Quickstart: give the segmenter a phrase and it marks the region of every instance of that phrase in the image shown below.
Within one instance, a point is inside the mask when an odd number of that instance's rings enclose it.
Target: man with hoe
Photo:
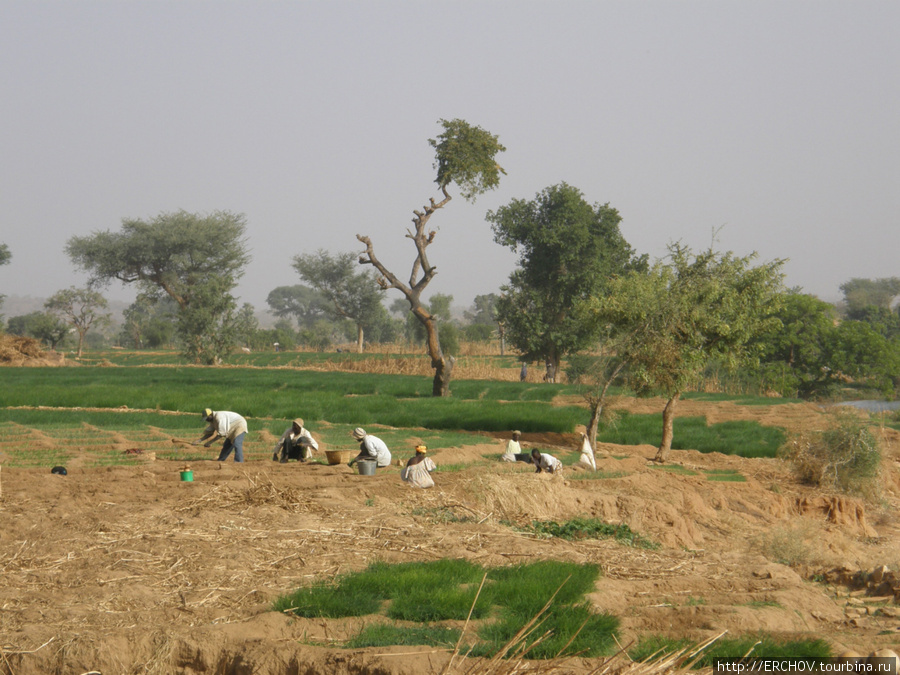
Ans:
[[[246,419],[237,413],[226,411],[219,411],[215,412],[207,407],[202,414],[208,425],[201,438],[193,442],[192,445],[198,445],[205,440],[209,439],[203,446],[208,447],[219,438],[225,438],[218,460],[224,462],[234,449],[234,462],[243,462],[243,441],[248,429]]]

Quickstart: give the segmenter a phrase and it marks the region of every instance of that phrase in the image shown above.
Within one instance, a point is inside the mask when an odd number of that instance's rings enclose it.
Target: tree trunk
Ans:
[[[357,353],[362,354],[364,350],[364,330],[362,324],[357,324]]]
[[[603,401],[599,400],[591,409],[591,417],[586,432],[586,434],[592,450],[596,451],[596,437],[598,432],[600,419],[604,405]]]
[[[680,392],[676,392],[668,401],[664,409],[662,417],[663,423],[662,439],[656,455],[653,461],[663,463],[666,461],[671,448],[674,430],[675,408],[680,396]]]
[[[440,397],[451,395],[449,387],[454,359],[445,359],[440,346],[437,323],[434,317],[420,307],[412,310],[423,324],[426,330],[426,342],[428,351],[435,373],[433,383],[433,396]]]
[[[550,383],[556,383],[557,379],[560,359],[558,355],[554,352],[548,355],[545,360],[545,366],[546,370],[544,378],[544,381]]]
[[[453,357],[446,359],[442,356],[439,362],[432,362],[435,372],[433,383],[433,396],[440,397],[449,396],[450,392],[449,388],[452,371],[455,360]]]

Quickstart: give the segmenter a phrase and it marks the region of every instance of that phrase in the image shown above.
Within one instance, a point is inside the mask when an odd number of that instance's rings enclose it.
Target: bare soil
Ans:
[[[449,651],[427,647],[350,650],[337,646],[360,629],[363,620],[304,620],[270,611],[272,600],[297,586],[362,569],[377,559],[392,562],[459,557],[492,566],[546,559],[599,563],[604,573],[590,599],[596,607],[622,617],[622,646],[650,633],[700,640],[722,632],[745,634],[763,631],[787,638],[824,637],[838,653],[850,649],[866,653],[900,645],[900,608],[892,595],[875,597],[853,587],[811,580],[833,568],[867,569],[900,563],[900,433],[880,428],[885,447],[882,499],[875,503],[819,492],[796,483],[782,461],[674,451],[674,463],[698,472],[689,476],[653,465],[654,447],[602,445],[597,467],[615,478],[576,481],[574,467],[557,476],[533,473],[529,465],[478,464],[460,471],[436,473],[436,488],[421,491],[401,482],[397,465],[367,477],[344,465],[192,462],[193,482],[182,481],[180,462],[149,460],[139,467],[86,468],[70,462],[67,476],[51,475],[48,469],[0,469],[0,674],[229,673],[438,673],[448,662]],[[625,525],[662,546],[649,551],[610,541],[539,539],[516,531],[505,523],[590,516]],[[748,406],[683,402],[679,415],[704,415],[711,421],[750,419],[795,430],[821,427],[824,413],[815,405]],[[437,465],[474,463],[502,449],[502,438],[494,444],[474,445],[433,453]],[[577,435],[524,435],[524,447],[575,449]],[[702,470],[731,468],[746,477],[746,482],[712,482]],[[662,401],[623,401],[624,407],[641,412],[660,412]],[[571,660],[564,672],[589,672],[597,661]],[[7,441],[0,448],[0,459],[16,450]]]

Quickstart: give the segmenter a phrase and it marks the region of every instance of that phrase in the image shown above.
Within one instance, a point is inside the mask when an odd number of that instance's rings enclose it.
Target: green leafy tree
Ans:
[[[302,279],[308,283],[326,299],[325,312],[335,320],[346,319],[352,321],[356,329],[357,353],[363,353],[366,329],[375,325],[387,314],[382,302],[384,291],[377,283],[373,274],[368,270],[358,273],[354,271],[356,264],[356,255],[352,253],[332,255],[321,249],[315,253],[295,255],[294,260],[294,267]]]
[[[45,309],[49,312],[58,316],[74,329],[78,337],[77,342],[77,359],[82,356],[85,334],[94,326],[98,327],[110,324],[110,313],[102,311],[108,308],[108,302],[99,292],[73,287],[59,291],[50,297],[44,304]]]
[[[143,293],[138,295],[134,302],[123,312],[123,342],[130,343],[137,349],[141,349],[145,347],[155,348],[171,344],[173,339],[178,306],[169,296],[155,297]]]
[[[382,289],[399,289],[409,303],[410,311],[425,328],[427,336],[427,347],[434,373],[433,396],[445,396],[450,394],[449,386],[454,359],[445,357],[440,345],[437,319],[425,306],[420,296],[437,272],[427,256],[427,247],[432,244],[436,236],[436,230],[425,230],[435,212],[445,207],[452,199],[447,187],[455,182],[465,200],[474,202],[479,195],[498,186],[501,174],[506,174],[496,161],[496,156],[505,149],[496,136],[481,128],[459,119],[450,121],[440,120],[443,131],[436,139],[430,139],[429,143],[435,150],[436,182],[444,196],[439,202],[432,198],[422,210],[414,210],[414,231],[408,231],[406,236],[413,241],[416,252],[407,284],[403,282],[376,257],[372,241],[368,236],[357,235],[357,239],[367,247],[359,259],[360,264],[371,264],[380,274],[377,280]]]
[[[316,321],[324,317],[326,300],[321,293],[310,287],[299,285],[275,287],[268,295],[266,301],[274,315],[279,318],[293,317],[300,328],[310,326]]]
[[[871,306],[890,311],[895,300],[900,294],[900,277],[890,277],[892,278],[870,279],[854,278],[842,284],[840,288],[843,293],[848,318],[856,320],[861,318],[861,313]]]
[[[246,223],[243,215],[220,211],[206,216],[179,211],[172,213],[163,213],[149,221],[125,219],[119,232],[103,231],[84,237],[73,237],[67,243],[66,252],[76,266],[89,272],[92,284],[107,284],[116,279],[127,284],[136,283],[141,291],[153,296],[168,295],[179,307],[176,329],[186,357],[196,362],[215,363],[228,354],[234,346],[233,325],[236,303],[231,293],[249,260],[245,238]]]
[[[764,386],[785,396],[796,396],[806,399],[834,397],[851,381],[874,388],[887,395],[893,395],[896,380],[900,375],[900,340],[888,337],[882,327],[865,320],[839,320],[834,306],[812,296],[793,291],[786,295],[775,316],[780,320],[756,340],[759,345],[761,378]],[[885,310],[868,304],[864,310],[885,317]]]
[[[46,344],[51,349],[55,349],[68,335],[71,328],[57,316],[46,312],[34,312],[27,314],[9,318],[7,329],[10,334],[36,338]]]
[[[595,320],[619,336],[617,351],[628,367],[628,380],[639,394],[663,392],[668,399],[663,412],[662,439],[655,460],[665,462],[671,449],[676,405],[682,393],[693,384],[709,360],[716,360],[729,368],[756,362],[760,348],[753,338],[771,328],[779,320],[774,316],[783,295],[782,259],[752,267],[755,254],[739,258],[730,253],[721,254],[710,249],[695,255],[686,246],[675,244],[669,246],[669,264],[658,263],[646,273],[632,272],[611,280],[605,295],[595,297],[593,307]]]
[[[792,289],[782,297],[782,301],[775,313],[778,322],[771,325],[767,331],[754,338],[760,357],[761,382],[766,389],[777,392],[782,396],[808,398],[825,394],[835,383],[836,372],[827,366],[828,356],[836,329],[837,313],[834,306],[815,297]]]
[[[607,204],[590,205],[579,190],[565,183],[546,188],[531,201],[517,199],[487,215],[487,220],[492,223],[495,241],[519,254],[518,268],[512,274],[497,304],[497,313],[510,344],[520,351],[526,361],[543,360],[546,365],[546,381],[555,381],[561,358],[589,346],[596,338],[596,326],[581,317],[581,311],[588,298],[602,294],[607,280],[630,269],[646,269],[646,256],[637,257],[618,229],[621,218],[616,210]]]

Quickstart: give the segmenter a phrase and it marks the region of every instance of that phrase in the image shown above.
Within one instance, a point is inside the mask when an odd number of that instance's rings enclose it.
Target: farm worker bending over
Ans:
[[[521,432],[517,430],[512,432],[512,438],[508,441],[505,452],[501,456],[501,461],[512,462],[521,461],[531,463],[531,455],[528,453],[523,453],[519,441],[521,436]]]
[[[227,411],[219,411],[215,412],[207,407],[203,413],[204,419],[209,423],[202,437],[191,444],[198,445],[206,439],[210,439],[203,446],[208,447],[219,438],[225,439],[217,461],[225,461],[233,449],[235,454],[234,462],[243,462],[243,441],[248,429],[246,420],[239,414]]]
[[[432,459],[426,456],[427,448],[423,444],[416,447],[416,452],[415,456],[409,459],[405,468],[401,469],[401,479],[418,488],[429,488],[434,486],[434,481],[430,474],[436,467]]]
[[[536,466],[536,473],[540,473],[543,471],[553,474],[561,472],[562,468],[562,462],[548,453],[542,453],[537,449],[532,449],[532,461]]]
[[[304,419],[297,418],[281,437],[274,448],[272,460],[278,462],[280,450],[280,463],[286,463],[290,458],[304,462],[311,457],[313,452],[318,450],[318,444],[304,425]]]
[[[387,446],[380,438],[367,434],[363,428],[356,428],[351,434],[353,438],[360,442],[360,453],[347,464],[351,466],[357,461],[363,459],[375,459],[379,468],[389,466],[391,462],[391,454]]]

